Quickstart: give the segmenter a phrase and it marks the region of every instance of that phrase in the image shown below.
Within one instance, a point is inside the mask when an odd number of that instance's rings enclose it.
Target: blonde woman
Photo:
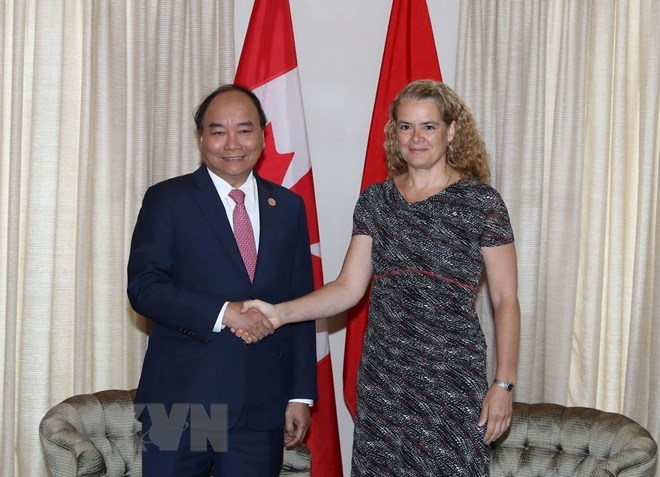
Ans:
[[[505,204],[496,190],[489,186],[489,158],[472,116],[461,99],[445,84],[424,79],[405,86],[391,105],[385,144],[390,179],[366,188],[355,207],[353,236],[340,274],[337,279],[305,297],[273,306],[260,301],[245,302],[243,309],[258,308],[278,327],[290,323],[333,316],[355,305],[372,283],[368,325],[358,377],[358,399],[352,467],[352,476],[489,476],[489,444],[503,434],[510,425],[519,341],[519,305],[517,295],[517,268],[513,234]],[[484,268],[495,313],[497,362],[495,382],[486,382],[486,345],[474,304],[480,279]],[[235,331],[249,341],[253,339],[247,332]]]

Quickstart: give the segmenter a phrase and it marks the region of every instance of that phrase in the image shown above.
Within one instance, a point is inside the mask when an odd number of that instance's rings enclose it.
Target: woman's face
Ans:
[[[453,139],[455,132],[455,121],[448,126],[441,118],[440,112],[436,104],[431,100],[402,100],[397,110],[396,136],[402,156],[410,168],[426,169],[431,168],[446,161],[447,144]]]

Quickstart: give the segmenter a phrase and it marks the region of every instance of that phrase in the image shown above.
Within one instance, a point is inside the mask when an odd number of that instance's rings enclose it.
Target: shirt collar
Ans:
[[[246,201],[253,204],[257,202],[257,186],[255,177],[253,172],[251,171],[245,182],[238,188],[246,193]],[[234,188],[227,182],[214,173],[207,167],[208,172],[220,196],[223,200],[227,198],[229,194]]]

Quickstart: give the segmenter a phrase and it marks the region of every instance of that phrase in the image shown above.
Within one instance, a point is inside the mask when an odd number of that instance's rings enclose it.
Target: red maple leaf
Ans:
[[[279,153],[276,149],[272,128],[272,124],[268,123],[264,131],[265,145],[261,158],[257,164],[256,169],[260,177],[275,183],[281,184],[294,156],[294,152]]]

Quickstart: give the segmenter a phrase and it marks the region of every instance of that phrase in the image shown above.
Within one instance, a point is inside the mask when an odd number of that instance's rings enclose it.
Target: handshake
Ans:
[[[229,328],[233,334],[242,339],[246,344],[255,343],[259,341],[272,333],[283,324],[278,312],[276,306],[259,300],[251,300],[243,302],[230,302],[225,311],[223,320],[223,324]]]

